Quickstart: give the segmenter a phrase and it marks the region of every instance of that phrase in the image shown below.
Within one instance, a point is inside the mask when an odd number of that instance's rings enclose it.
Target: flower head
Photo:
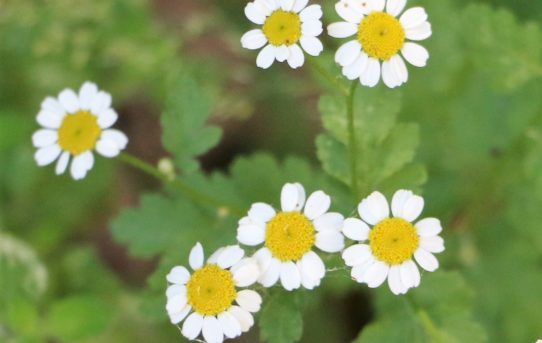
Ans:
[[[408,71],[404,62],[403,58],[416,67],[424,67],[429,57],[427,50],[419,44],[409,41],[420,41],[429,37],[432,33],[427,14],[423,8],[419,7],[410,8],[401,15],[405,7],[407,0],[341,0],[335,6],[337,13],[346,21],[330,24],[327,32],[334,38],[356,37],[343,45],[336,51],[335,60],[342,68],[343,74],[350,80],[360,79],[361,84],[371,87],[376,86],[381,77],[388,87],[394,88],[408,81]]]
[[[305,191],[302,185],[298,183],[289,183],[283,186],[281,194],[281,211],[277,212],[270,205],[263,203],[254,203],[246,216],[239,221],[237,240],[243,244],[251,246],[265,245],[253,255],[258,261],[262,272],[259,281],[264,287],[271,287],[280,279],[282,286],[287,290],[297,289],[301,286],[308,289],[313,289],[319,285],[326,272],[324,264],[320,257],[312,250],[314,246],[325,252],[337,252],[342,250],[344,246],[344,237],[341,232],[344,217],[338,213],[328,212],[331,202],[330,197],[320,190],[311,194],[305,203]]]
[[[414,259],[425,271],[434,272],[440,264],[433,254],[444,251],[444,240],[438,235],[442,230],[440,220],[433,218],[426,218],[413,223],[419,216],[423,210],[424,200],[410,191],[400,190],[393,195],[391,206],[392,216],[390,218],[390,209],[386,199],[380,192],[374,192],[359,204],[358,211],[362,220],[354,218],[349,218],[344,221],[343,232],[347,238],[361,242],[345,249],[342,255],[346,265],[352,267],[351,275],[356,281],[367,284],[372,288],[378,287],[387,279],[391,291],[395,294],[404,294],[411,288],[419,286],[420,282],[420,273]]]
[[[259,276],[259,268],[257,262],[251,258],[244,258],[244,251],[238,246],[229,246],[218,249],[204,264],[204,253],[201,244],[197,243],[192,249],[189,258],[189,265],[195,271],[191,274],[184,266],[175,266],[166,277],[169,284],[166,294],[167,298],[166,308],[172,324],[178,324],[184,320],[181,332],[187,339],[194,340],[201,334],[207,343],[221,343],[225,338],[234,338],[249,330],[255,322],[251,313],[259,312],[262,300],[258,293],[249,289],[241,290],[237,289],[253,285]]]
[[[256,62],[258,67],[265,69],[269,68],[276,60],[280,62],[287,61],[291,68],[298,68],[304,64],[304,55],[300,45],[309,55],[318,56],[324,48],[318,37],[323,31],[321,19],[322,11],[320,5],[311,5],[307,7],[308,0],[256,0],[247,4],[245,11],[247,18],[254,23],[262,26],[262,28],[249,31],[242,36],[241,43],[244,48],[255,50],[263,47],[258,56]]]
[[[32,138],[33,144],[38,150],[35,154],[35,160],[39,166],[49,165],[57,160],[56,169],[56,175],[63,174],[71,161],[70,173],[75,180],[84,178],[94,163],[93,150],[106,157],[115,157],[126,147],[128,139],[122,132],[110,128],[116,121],[118,117],[117,113],[111,108],[111,95],[99,90],[95,84],[87,82],[81,88],[78,95],[71,89],[64,89],[57,98],[48,97],[42,102],[40,111],[37,117],[37,121],[43,128],[35,132]]]

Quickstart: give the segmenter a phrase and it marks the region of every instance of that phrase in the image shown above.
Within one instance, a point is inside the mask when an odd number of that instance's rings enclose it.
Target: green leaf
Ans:
[[[84,340],[100,334],[106,330],[112,319],[113,308],[101,299],[91,295],[79,295],[63,299],[53,304],[47,319],[47,329],[54,337],[67,342]]]
[[[260,340],[271,343],[288,343],[295,342],[300,340],[303,332],[303,320],[302,315],[291,297],[291,294],[282,292],[269,297],[264,304],[259,321],[260,333]]]
[[[192,172],[198,169],[199,165],[195,158],[200,155],[206,152],[217,144],[221,137],[221,130],[213,126],[207,126],[206,124],[211,114],[212,107],[210,99],[202,87],[191,78],[185,74],[177,79],[175,83],[172,87],[166,101],[166,109],[161,117],[161,122],[163,129],[162,141],[167,150],[171,152],[175,158],[175,162],[178,168],[186,172]]]

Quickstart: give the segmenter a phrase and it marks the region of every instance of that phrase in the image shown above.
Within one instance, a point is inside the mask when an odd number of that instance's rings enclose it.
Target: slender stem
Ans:
[[[355,131],[354,106],[354,97],[358,81],[353,81],[346,97],[347,113],[348,135],[349,155],[350,163],[351,185],[352,190],[357,201],[360,193],[358,185],[357,172],[357,145]]]
[[[348,94],[348,90],[340,80],[341,79],[329,73],[316,59],[312,58],[311,59],[307,59],[310,65],[314,70],[338,89],[343,95],[347,96]]]
[[[226,211],[234,213],[240,216],[244,214],[243,210],[231,205],[225,204],[214,198],[202,193],[191,187],[178,178],[170,179],[157,168],[154,166],[132,155],[123,152],[118,158],[122,161],[131,166],[158,179],[164,183],[169,185],[190,198],[195,202],[220,209],[225,209]]]

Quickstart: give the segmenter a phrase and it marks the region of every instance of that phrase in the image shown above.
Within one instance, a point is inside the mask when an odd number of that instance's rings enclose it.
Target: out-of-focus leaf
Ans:
[[[301,338],[303,331],[303,321],[302,314],[299,310],[291,294],[276,292],[267,299],[261,311],[259,322],[261,340],[270,343],[289,343],[296,342]]]

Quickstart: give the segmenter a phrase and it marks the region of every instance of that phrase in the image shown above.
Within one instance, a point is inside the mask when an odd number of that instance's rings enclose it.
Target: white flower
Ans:
[[[254,256],[258,260],[261,271],[261,276],[258,281],[265,287],[271,287],[280,279],[282,286],[289,291],[301,287],[312,289],[319,285],[326,272],[323,260],[311,249],[315,246],[326,252],[340,252],[344,246],[344,237],[341,232],[344,217],[340,213],[327,212],[330,206],[330,197],[320,190],[311,194],[305,204],[305,191],[302,185],[298,183],[292,184],[288,183],[282,188],[281,197],[281,205],[282,211],[277,213],[270,205],[263,203],[254,203],[246,216],[239,221],[237,240],[243,244],[256,247],[264,242],[265,246],[258,250]]]
[[[342,73],[350,80],[359,79],[362,85],[372,87],[376,86],[381,76],[387,87],[394,88],[408,81],[408,72],[403,58],[416,67],[424,67],[429,57],[428,51],[419,44],[407,41],[420,41],[432,36],[431,24],[427,20],[428,16],[424,9],[420,7],[409,8],[397,19],[405,7],[407,0],[341,0],[335,6],[338,13],[345,21],[331,24],[328,28],[329,35],[336,38],[344,38],[356,35],[356,39],[350,41],[342,45],[336,52],[335,60],[342,68]]]
[[[126,147],[128,139],[122,132],[109,128],[117,121],[118,115],[111,107],[111,95],[98,89],[94,83],[85,82],[77,95],[72,89],[64,89],[57,98],[48,97],[42,102],[40,111],[37,117],[37,121],[43,128],[34,133],[32,138],[33,144],[38,150],[35,154],[35,160],[39,166],[46,166],[58,159],[56,166],[56,175],[64,174],[72,158],[70,170],[72,177],[77,180],[84,178],[89,170],[93,167],[94,161],[93,150],[106,157],[115,157]]]
[[[321,41],[317,38],[323,31],[321,19],[323,11],[319,5],[307,6],[309,0],[256,0],[247,4],[245,11],[247,18],[254,23],[262,26],[262,28],[249,31],[242,36],[241,43],[244,48],[255,50],[263,47],[258,56],[256,63],[258,67],[265,69],[269,68],[275,60],[282,62],[287,61],[291,68],[298,68],[304,64],[305,57],[299,45],[310,55],[317,56],[322,52],[323,48]]]
[[[169,284],[166,294],[167,298],[166,309],[172,323],[177,324],[184,320],[181,331],[184,336],[191,340],[195,340],[201,333],[204,340],[208,343],[221,343],[226,338],[235,338],[248,331],[254,323],[252,313],[259,312],[262,301],[260,295],[252,290],[238,290],[239,287],[246,287],[254,284],[260,275],[257,261],[251,258],[244,258],[244,250],[237,246],[228,246],[219,249],[209,257],[205,265],[202,245],[198,243],[192,248],[189,258],[189,265],[195,271],[191,274],[184,266],[175,266],[166,277]]]
[[[353,245],[345,249],[342,255],[346,265],[352,267],[351,275],[356,281],[368,284],[372,289],[380,286],[387,278],[390,289],[395,294],[404,294],[411,288],[419,286],[420,282],[420,273],[413,259],[425,270],[431,272],[435,271],[439,265],[438,261],[433,254],[444,251],[444,240],[438,235],[442,230],[440,220],[433,218],[426,218],[412,224],[422,212],[424,205],[424,200],[410,191],[400,190],[394,194],[391,205],[393,217],[389,217],[390,211],[386,198],[379,192],[374,192],[359,204],[358,211],[362,220],[354,218],[347,218],[344,222],[343,232],[346,237],[359,242],[368,242]]]

